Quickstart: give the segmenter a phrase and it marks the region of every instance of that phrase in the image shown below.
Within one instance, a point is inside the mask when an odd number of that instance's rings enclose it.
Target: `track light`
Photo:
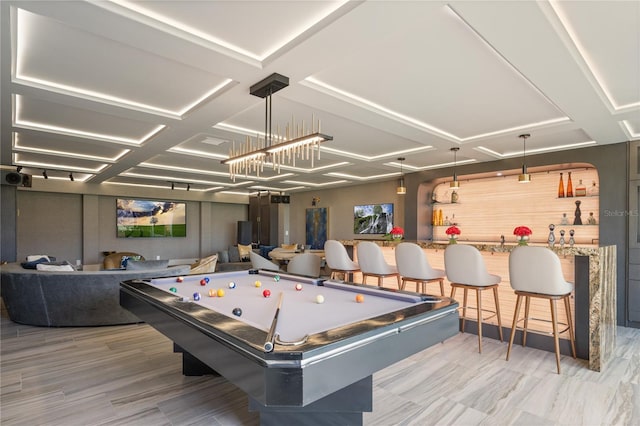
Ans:
[[[48,179],[48,175],[46,170],[43,170],[42,174],[44,178],[44,179]]]
[[[70,172],[69,175],[70,182],[71,180],[73,183],[74,179],[72,172]]]
[[[174,190],[175,188],[175,183],[173,182],[171,182],[171,190]]]
[[[190,191],[190,184],[187,184],[186,191]]]
[[[17,166],[16,171],[18,173],[20,173],[23,168],[22,166]]]

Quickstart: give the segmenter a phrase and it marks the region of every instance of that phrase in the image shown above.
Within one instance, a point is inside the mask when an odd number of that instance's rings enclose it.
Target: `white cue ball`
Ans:
[[[320,304],[324,303],[324,296],[320,295],[317,295],[316,298],[316,303]]]

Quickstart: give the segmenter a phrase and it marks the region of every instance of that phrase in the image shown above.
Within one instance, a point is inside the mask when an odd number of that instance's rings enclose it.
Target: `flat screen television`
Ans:
[[[393,227],[393,219],[394,221],[393,210],[394,206],[393,203],[385,203],[381,204],[376,204],[358,205],[354,206],[354,234],[388,234]]]
[[[124,238],[170,237],[186,237],[186,203],[182,202],[133,199],[125,199],[117,198],[116,203],[117,238]]]

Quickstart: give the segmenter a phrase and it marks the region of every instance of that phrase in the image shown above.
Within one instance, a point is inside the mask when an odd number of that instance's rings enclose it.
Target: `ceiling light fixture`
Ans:
[[[190,191],[190,185],[188,182],[186,189],[186,191]]]
[[[174,190],[175,188],[175,183],[173,182],[171,182],[171,190]]]
[[[23,168],[22,166],[17,166],[16,168],[16,172],[19,173],[20,173]]]
[[[69,174],[69,177],[70,181],[74,182],[72,181],[74,181],[74,177],[71,171]]]
[[[301,125],[295,125],[294,120],[285,127],[284,135],[280,135],[279,127],[274,135],[272,127],[272,94],[289,85],[289,78],[275,73],[250,87],[250,94],[260,97],[265,99],[265,130],[262,138],[257,134],[255,145],[249,136],[246,141],[237,151],[234,142],[228,158],[220,162],[229,166],[229,176],[235,182],[236,174],[244,174],[255,173],[258,177],[263,169],[265,163],[272,163],[273,169],[280,173],[280,165],[291,165],[295,167],[296,157],[305,160],[311,159],[311,165],[313,169],[314,155],[313,151],[317,150],[317,158],[320,159],[320,144],[333,139],[334,137],[320,133],[320,119],[315,124],[313,115],[310,128],[306,129],[303,120]]]
[[[523,157],[522,172],[523,173],[519,174],[518,179],[519,183],[529,183],[531,180],[531,176],[527,173],[526,158],[526,139],[530,137],[530,134],[520,134],[522,135],[517,136],[523,140]]]
[[[459,188],[460,186],[457,175],[456,171],[457,161],[457,152],[458,152],[460,148],[458,147],[454,147],[450,149],[454,154],[454,162],[453,175],[453,179],[451,183],[450,181],[450,187],[453,188]]]
[[[42,174],[44,178],[44,179],[48,179],[48,175],[46,170],[43,170]]]
[[[406,189],[403,171],[403,162],[405,159],[404,157],[400,157],[399,156],[398,161],[400,161],[401,176],[398,181],[398,185],[396,191],[397,194],[402,195],[406,194]]]

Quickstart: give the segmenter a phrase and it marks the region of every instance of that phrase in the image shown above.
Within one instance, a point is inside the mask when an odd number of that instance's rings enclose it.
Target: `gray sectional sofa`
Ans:
[[[131,279],[173,276],[190,274],[189,265],[150,270],[114,270],[58,272],[24,269],[18,262],[0,266],[1,295],[11,320],[15,322],[28,325],[58,327],[65,326],[94,326],[127,324],[141,322],[137,317],[119,305],[119,282]]]

